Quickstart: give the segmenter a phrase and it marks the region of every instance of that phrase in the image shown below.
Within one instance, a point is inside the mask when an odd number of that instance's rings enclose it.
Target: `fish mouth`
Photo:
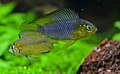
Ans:
[[[98,30],[96,26],[93,26],[93,33],[92,34],[96,33]]]
[[[10,45],[9,52],[10,52],[14,54],[15,54],[14,45],[12,45],[11,47]]]
[[[96,26],[95,28],[95,32],[99,31],[98,30]]]
[[[98,31],[97,27],[95,27],[95,32]]]

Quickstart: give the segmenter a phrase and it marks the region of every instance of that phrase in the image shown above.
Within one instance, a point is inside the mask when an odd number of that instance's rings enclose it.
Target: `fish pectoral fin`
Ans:
[[[48,37],[48,40],[53,44],[58,43],[59,40],[52,39]]]
[[[30,61],[31,64],[32,62],[32,61],[26,54],[25,57],[28,58],[26,59]]]
[[[29,61],[30,59],[26,54],[25,56]]]
[[[45,36],[41,34],[41,33],[33,31],[25,31],[27,32],[22,32],[19,34],[19,38],[24,38],[30,36],[32,36],[41,37],[41,38]]]

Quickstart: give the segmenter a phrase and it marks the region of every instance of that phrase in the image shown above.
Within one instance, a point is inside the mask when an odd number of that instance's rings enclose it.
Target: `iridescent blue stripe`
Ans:
[[[62,22],[52,23],[42,27],[43,31],[42,32],[43,34],[50,37],[51,38],[63,40],[70,39],[72,39],[71,35],[75,30],[75,29],[77,22],[69,22],[66,21]]]

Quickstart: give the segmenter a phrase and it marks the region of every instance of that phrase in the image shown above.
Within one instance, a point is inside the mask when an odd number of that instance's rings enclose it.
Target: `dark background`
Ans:
[[[107,31],[113,27],[114,20],[115,21],[120,20],[120,0],[0,0],[1,3],[6,3],[12,1],[18,2],[17,3],[17,5],[15,9],[14,8],[14,12],[26,12],[26,11],[40,7],[40,6],[50,4],[59,8],[69,8],[73,9],[80,14],[80,17],[90,21],[94,24],[99,28],[98,31],[98,33],[106,32]],[[36,14],[38,15],[39,18],[41,16],[39,10],[36,10]]]

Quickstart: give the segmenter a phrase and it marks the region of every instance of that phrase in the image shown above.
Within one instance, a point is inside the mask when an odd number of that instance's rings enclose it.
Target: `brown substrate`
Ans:
[[[120,74],[120,42],[118,41],[113,40],[109,41],[106,39],[104,40],[95,48],[93,52],[90,53],[88,57],[87,57],[83,63],[79,68],[77,72],[77,74]]]

